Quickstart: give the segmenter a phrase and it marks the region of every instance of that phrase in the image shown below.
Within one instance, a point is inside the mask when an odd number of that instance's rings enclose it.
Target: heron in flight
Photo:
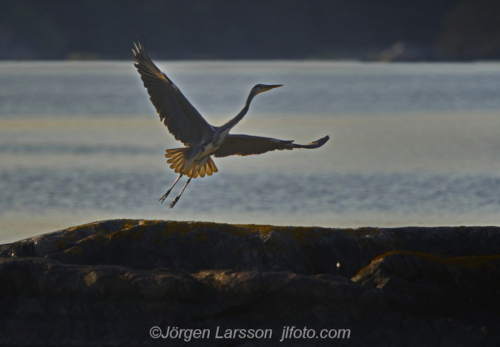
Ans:
[[[170,188],[159,200],[163,203],[179,180],[185,175],[189,178],[176,198],[172,200],[169,207],[173,208],[190,182],[192,178],[210,176],[218,170],[211,157],[224,157],[234,155],[244,156],[261,154],[269,151],[280,150],[291,150],[295,148],[301,148],[312,149],[322,147],[329,139],[329,135],[305,145],[295,144],[293,140],[282,140],[271,138],[246,135],[229,134],[230,130],[245,116],[254,97],[259,94],[283,85],[273,85],[257,84],[251,90],[241,111],[232,119],[221,126],[211,126],[191,104],[169,77],[159,70],[149,57],[145,49],[145,45],[138,43],[132,51],[136,67],[161,120],[175,138],[187,147],[166,150],[167,162],[174,171],[179,174]]]

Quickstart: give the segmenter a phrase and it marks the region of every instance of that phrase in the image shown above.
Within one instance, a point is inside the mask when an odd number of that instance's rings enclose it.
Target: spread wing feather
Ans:
[[[183,143],[187,146],[191,146],[202,141],[204,139],[208,139],[212,136],[214,129],[199,113],[190,103],[173,82],[162,72],[158,69],[149,57],[144,46],[140,44],[135,44],[135,50],[133,49],[135,65],[148,92],[150,99],[157,111],[161,120],[175,138]]]
[[[282,140],[271,138],[246,135],[234,135],[230,134],[223,143],[213,154],[216,157],[224,157],[232,155],[239,155],[243,156],[261,154],[269,151],[280,150],[291,150],[295,148],[307,148],[309,149],[318,148],[328,141],[329,137],[327,136],[311,143],[306,145],[294,144],[292,140]]]

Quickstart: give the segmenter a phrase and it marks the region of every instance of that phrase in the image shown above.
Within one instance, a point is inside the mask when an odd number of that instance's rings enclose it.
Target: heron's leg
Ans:
[[[159,202],[160,200],[162,204],[164,201],[168,196],[173,188],[179,180],[183,175],[184,174],[180,174],[174,182],[173,184],[170,188],[159,200]]]
[[[182,189],[178,196],[174,199],[172,201],[169,207],[170,209],[174,207],[177,202],[180,198],[182,194],[186,188],[187,186],[190,182],[192,178],[190,177]]]

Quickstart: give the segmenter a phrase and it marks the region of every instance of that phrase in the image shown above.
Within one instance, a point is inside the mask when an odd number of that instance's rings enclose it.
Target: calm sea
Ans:
[[[252,224],[305,225],[338,227],[424,225],[499,225],[500,221],[500,63],[435,64],[388,64],[345,62],[158,62],[159,66],[172,78],[196,108],[214,125],[220,125],[239,112],[251,87],[258,83],[285,85],[256,97],[248,114],[232,132],[273,137],[305,143],[330,134],[331,140],[320,149],[268,153],[258,156],[214,159],[220,172],[210,177],[193,180],[173,211],[157,201],[177,176],[165,164],[164,149],[180,147],[160,122],[131,62],[0,62],[0,244],[92,221],[114,218],[148,218],[178,220],[196,220]],[[182,180],[167,201],[174,197],[182,187]]]

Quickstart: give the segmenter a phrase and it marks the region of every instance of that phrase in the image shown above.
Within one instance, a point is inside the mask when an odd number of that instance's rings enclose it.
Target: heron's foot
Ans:
[[[171,209],[173,208],[178,201],[179,200],[179,196],[178,196],[174,199],[173,199],[169,207]]]
[[[170,194],[171,190],[168,190],[159,200],[162,204],[168,196]]]

